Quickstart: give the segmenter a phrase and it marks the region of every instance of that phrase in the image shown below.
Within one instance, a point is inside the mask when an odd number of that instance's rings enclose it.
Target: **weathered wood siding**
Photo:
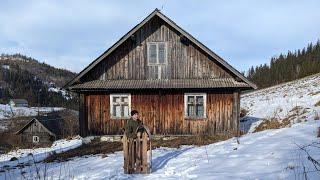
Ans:
[[[239,120],[238,114],[239,110],[238,100],[239,96],[239,92],[207,92],[207,105],[206,109],[207,119],[184,119],[184,92],[159,92],[131,92],[131,108],[140,111],[140,117],[143,122],[150,130],[154,134],[207,134],[212,135],[220,133],[232,133],[237,132]],[[108,93],[85,94],[85,117],[83,120],[88,124],[83,128],[87,130],[85,135],[93,134],[97,135],[102,134],[119,134],[127,121],[123,119],[110,119],[109,97]]]
[[[40,124],[35,121],[29,126],[21,133],[21,140],[23,143],[27,143],[32,144],[33,142],[33,136],[37,136],[39,137],[39,141],[37,144],[41,145],[44,144],[48,144],[52,143],[55,139],[47,132],[46,131],[41,124]]]
[[[158,78],[159,68],[161,68],[161,79],[201,78],[226,77],[231,77],[230,72],[221,66],[217,64],[218,62],[199,49],[195,44],[190,43],[186,44],[181,42],[179,33],[158,17],[155,17],[147,23],[139,30],[135,34],[133,39],[129,39],[121,45],[112,53],[102,61],[94,68],[84,76],[81,80],[83,82],[100,79],[102,80],[107,79],[151,79]],[[147,57],[147,42],[155,42],[158,41],[163,41],[167,42],[167,64],[162,66],[148,66]]]

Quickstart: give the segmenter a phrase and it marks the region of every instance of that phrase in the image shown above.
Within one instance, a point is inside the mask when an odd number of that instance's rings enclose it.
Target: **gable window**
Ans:
[[[148,65],[162,65],[166,64],[167,58],[167,46],[165,42],[150,42],[147,44],[148,60]]]
[[[131,98],[130,94],[110,94],[110,110],[111,118],[118,118],[116,119],[124,118],[128,118],[130,117],[129,114],[131,107]]]
[[[184,95],[185,109],[185,117],[188,118],[195,119],[206,118],[206,94],[204,93],[187,93]]]
[[[33,136],[33,143],[38,143],[39,141],[39,137],[37,136]]]

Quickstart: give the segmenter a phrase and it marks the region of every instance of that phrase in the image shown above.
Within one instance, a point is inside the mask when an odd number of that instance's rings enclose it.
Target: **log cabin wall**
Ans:
[[[231,73],[222,66],[218,65],[218,62],[198,48],[196,45],[190,42],[184,43],[181,42],[181,35],[174,29],[157,16],[155,16],[141,28],[137,31],[133,37],[128,39],[94,68],[81,78],[81,82],[85,82],[98,79],[102,80],[111,79],[153,79],[158,78],[159,69],[160,67],[161,77],[163,79],[200,78],[232,77]],[[167,64],[160,66],[148,66],[147,57],[147,42],[163,41],[167,43]]]
[[[202,134],[213,135],[223,133],[228,133],[237,132],[239,120],[238,114],[239,110],[239,93],[235,91],[216,92],[212,91],[207,92],[207,105],[206,109],[207,119],[184,119],[184,92],[180,91],[173,92],[171,91],[157,91],[155,92],[131,92],[131,109],[137,109],[140,113],[140,117],[144,124],[149,127],[152,134],[168,135],[175,134],[179,134],[183,135],[190,134]],[[84,132],[82,135],[88,135],[92,134],[97,135],[107,134],[112,135],[117,134],[121,134],[121,128],[123,128],[127,120],[123,119],[110,119],[110,107],[109,103],[110,99],[109,93],[101,93],[98,92],[84,95],[84,118],[80,121],[80,125]]]

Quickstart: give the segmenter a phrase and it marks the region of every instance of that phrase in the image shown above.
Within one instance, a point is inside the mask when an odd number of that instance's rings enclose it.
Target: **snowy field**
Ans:
[[[320,125],[320,121],[315,121],[311,120],[309,121],[296,124],[289,128],[278,129],[249,134],[242,136],[239,144],[233,139],[201,147],[185,146],[179,149],[159,148],[153,151],[152,169],[153,173],[146,175],[127,175],[123,173],[123,156],[122,152],[118,152],[111,154],[104,158],[100,155],[81,157],[75,158],[69,161],[60,163],[40,163],[35,166],[29,166],[0,173],[0,179],[18,179],[23,178],[32,179],[37,177],[36,168],[39,168],[40,177],[43,177],[43,172],[47,172],[46,177],[50,179],[123,179],[131,178],[134,179],[238,179],[303,179],[304,175],[304,166],[307,172],[308,179],[320,179],[320,172],[314,172],[314,167],[307,159],[306,154],[297,147],[315,142],[320,140],[316,138],[316,130]],[[319,148],[308,148],[309,152],[315,159],[320,159]]]

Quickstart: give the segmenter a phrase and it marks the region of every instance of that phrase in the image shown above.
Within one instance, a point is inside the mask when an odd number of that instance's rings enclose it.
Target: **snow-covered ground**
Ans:
[[[111,154],[104,158],[100,155],[81,157],[65,162],[44,164],[40,163],[35,166],[27,166],[0,173],[0,179],[8,178],[17,179],[24,177],[33,179],[37,176],[37,168],[43,178],[43,172],[47,172],[45,177],[56,179],[124,179],[130,178],[143,179],[296,179],[303,179],[304,175],[304,166],[307,172],[308,179],[320,179],[320,172],[308,172],[314,171],[314,167],[307,159],[306,155],[303,151],[299,150],[298,146],[306,145],[315,141],[320,142],[316,137],[316,130],[320,125],[320,121],[315,121],[311,120],[309,121],[296,124],[289,128],[270,130],[245,135],[240,138],[240,144],[237,144],[236,139],[232,139],[225,141],[205,146],[198,147],[192,146],[185,146],[179,149],[159,148],[153,151],[152,168],[153,173],[146,175],[127,175],[123,173],[123,156],[122,152],[118,152]],[[309,154],[318,160],[320,157],[319,148],[309,148]]]
[[[61,93],[61,94],[66,100],[70,100],[72,97],[68,91],[67,93],[67,91],[57,87],[51,87],[47,89],[49,90],[47,91],[52,92]]]
[[[247,117],[243,118],[241,124],[241,130],[252,132],[255,126],[259,124],[263,119],[269,119],[273,118],[280,119],[288,118],[294,123],[298,121],[303,121],[307,118],[315,117],[320,115],[320,106],[315,106],[316,103],[320,101],[320,74],[316,74],[299,80],[293,81],[268,88],[256,91],[251,93],[245,94],[241,96],[241,108],[248,110]]]
[[[38,110],[41,113],[45,113],[55,111],[59,111],[64,109],[65,108],[57,107],[12,107],[11,109],[10,105],[6,104],[0,104],[0,120],[2,119],[6,119],[14,117],[31,116],[35,116],[38,114]]]
[[[45,148],[25,149],[19,149],[14,151],[8,152],[10,153],[0,155],[0,169],[6,168],[10,168],[19,164],[31,162],[39,162],[43,160],[49,156],[54,153],[59,153],[67,151],[78,147],[81,146],[83,141],[81,137],[78,136],[70,140],[64,140],[66,139],[59,140],[54,142],[51,147]],[[12,161],[14,157],[18,159],[13,161]]]

